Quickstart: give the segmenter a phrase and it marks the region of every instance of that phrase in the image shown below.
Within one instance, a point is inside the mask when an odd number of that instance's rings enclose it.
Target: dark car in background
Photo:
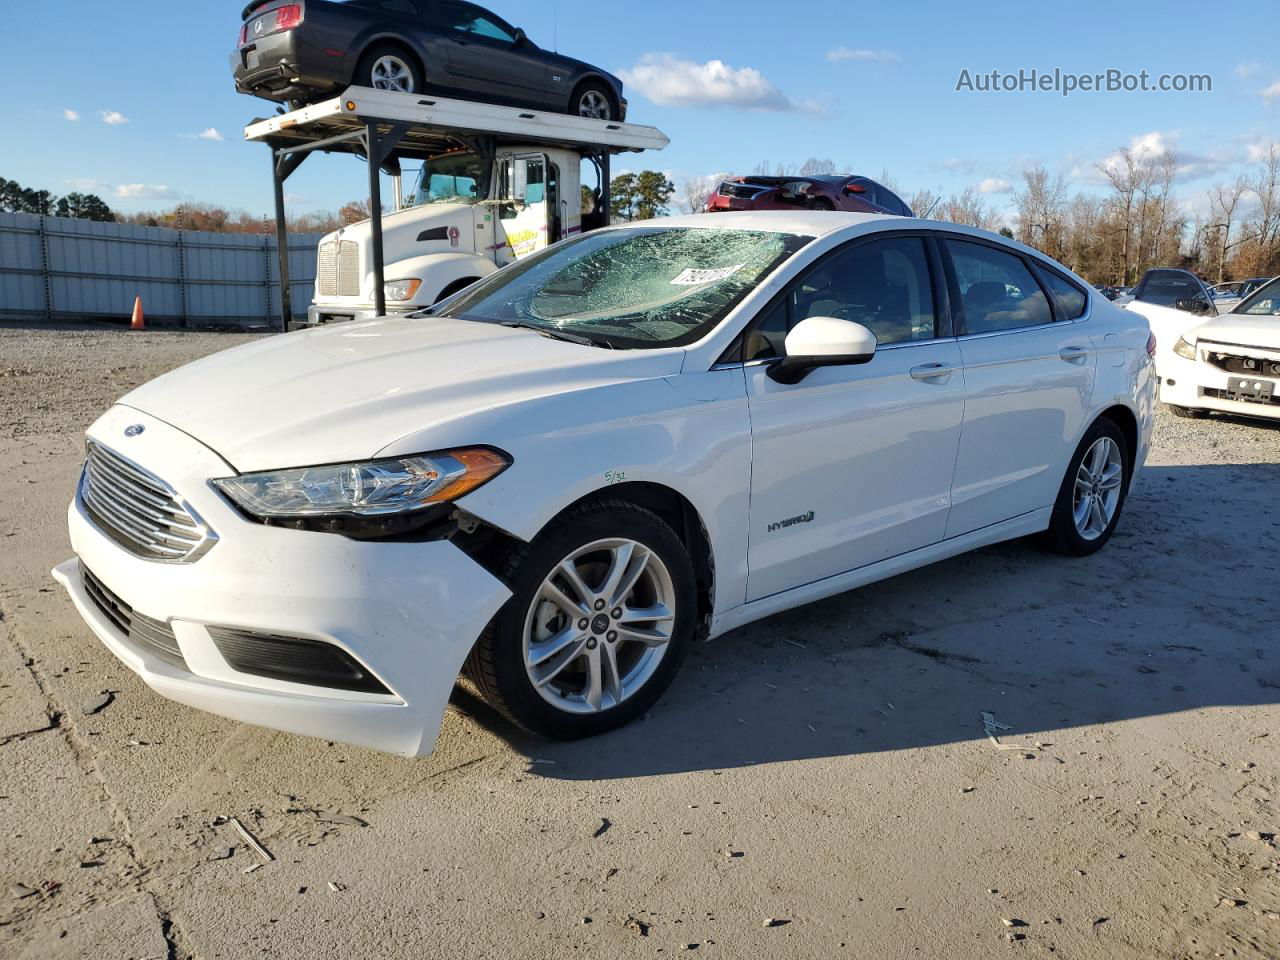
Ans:
[[[752,176],[733,178],[722,182],[708,200],[705,209],[707,213],[746,210],[784,210],[807,209],[888,214],[907,217],[915,216],[910,207],[888,188],[866,177],[851,175],[817,176]]]
[[[519,29],[479,6],[457,0],[255,0],[244,9],[237,48],[230,58],[238,91],[296,105],[322,99],[352,84],[405,93],[427,93],[548,110],[607,120],[625,120],[626,107],[621,80],[595,66],[539,48]]]

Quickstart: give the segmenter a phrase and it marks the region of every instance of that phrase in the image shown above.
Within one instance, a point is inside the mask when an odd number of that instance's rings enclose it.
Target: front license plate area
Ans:
[[[1246,402],[1253,402],[1270,403],[1275,395],[1275,382],[1268,380],[1244,377],[1230,377],[1226,393],[1228,399]]]

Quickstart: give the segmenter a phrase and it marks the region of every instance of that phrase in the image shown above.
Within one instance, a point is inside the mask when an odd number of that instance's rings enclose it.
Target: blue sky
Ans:
[[[632,120],[659,125],[673,140],[666,152],[618,164],[666,170],[675,180],[725,171],[749,172],[761,162],[801,162],[808,156],[831,157],[841,168],[874,176],[887,169],[907,195],[919,186],[951,192],[983,184],[992,204],[1005,208],[1024,168],[1039,163],[1071,177],[1071,189],[1099,190],[1095,164],[1126,144],[1177,152],[1184,166],[1180,193],[1193,213],[1209,184],[1233,177],[1258,143],[1280,138],[1280,58],[1274,57],[1275,2],[1121,4],[933,3],[857,4],[828,0],[795,5],[745,0],[730,5],[671,0],[493,0],[489,7],[526,30],[537,43],[594,62],[627,78]],[[11,2],[0,47],[5,73],[17,82],[0,110],[6,121],[0,175],[60,193],[89,188],[123,211],[165,207],[185,198],[263,213],[271,209],[268,151],[240,140],[245,122],[270,112],[270,105],[235,93],[228,68],[243,3],[66,0],[55,6]],[[960,73],[1056,68],[1083,74],[1106,70],[1210,74],[1212,93],[973,93],[954,90]],[[352,158],[313,158],[290,182],[291,212],[335,208],[362,193],[362,169]]]

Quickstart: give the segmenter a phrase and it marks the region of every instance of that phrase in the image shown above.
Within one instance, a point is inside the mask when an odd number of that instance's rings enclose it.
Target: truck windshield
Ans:
[[[489,166],[481,157],[467,151],[457,151],[429,158],[424,164],[418,180],[413,201],[414,206],[436,203],[474,203],[486,198],[488,192]]]
[[[812,237],[773,232],[709,228],[639,227],[596,232],[567,241],[490,276],[436,310],[432,315],[539,328],[555,333],[577,334],[619,348],[653,348],[691,344],[707,333],[788,258],[811,241]]]

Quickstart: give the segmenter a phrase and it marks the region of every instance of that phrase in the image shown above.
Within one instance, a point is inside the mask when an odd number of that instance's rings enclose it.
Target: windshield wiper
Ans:
[[[572,343],[606,349],[614,349],[613,345],[606,341],[583,335],[571,333],[522,321],[500,321],[501,326],[512,329],[522,329],[529,330],[550,338]]]

